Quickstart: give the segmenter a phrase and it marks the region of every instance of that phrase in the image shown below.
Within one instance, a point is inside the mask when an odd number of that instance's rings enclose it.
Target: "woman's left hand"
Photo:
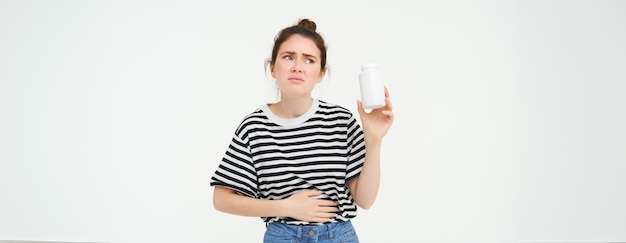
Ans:
[[[386,135],[394,120],[393,108],[389,96],[389,92],[386,86],[384,90],[386,106],[374,109],[369,112],[366,112],[363,107],[361,101],[357,101],[358,110],[362,123],[363,129],[365,136],[365,140],[370,140],[381,141],[384,136]]]

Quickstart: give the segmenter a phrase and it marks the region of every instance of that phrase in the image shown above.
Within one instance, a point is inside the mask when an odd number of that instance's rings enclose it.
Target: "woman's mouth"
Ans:
[[[294,77],[292,77],[288,79],[290,81],[296,83],[300,83],[304,82],[304,80],[300,78]]]

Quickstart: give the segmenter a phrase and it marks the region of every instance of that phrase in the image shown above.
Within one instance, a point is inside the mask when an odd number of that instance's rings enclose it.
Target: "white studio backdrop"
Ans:
[[[328,45],[330,74],[315,92],[316,97],[356,110],[359,65],[376,61],[389,88],[397,119],[383,145],[382,185],[377,203],[368,211],[361,210],[354,223],[362,242],[597,242],[626,241],[626,94],[626,1],[330,1],[302,2],[284,1],[236,1],[220,3],[208,1],[0,1],[0,240],[90,241],[124,243],[157,242],[261,242],[264,226],[261,220],[219,213],[212,208],[212,188],[207,184],[242,116],[275,99],[272,82],[262,67],[278,31],[304,17],[315,20]]]

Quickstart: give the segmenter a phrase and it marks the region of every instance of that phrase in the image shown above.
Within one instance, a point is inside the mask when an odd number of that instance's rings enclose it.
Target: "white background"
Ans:
[[[626,1],[251,1],[0,1],[0,240],[31,240],[104,241],[119,243],[165,242],[261,242],[264,226],[261,220],[215,212],[208,180],[218,164],[240,119],[276,96],[270,76],[264,72],[264,60],[269,57],[274,35],[303,16],[313,19],[328,43],[330,74],[314,93],[316,97],[356,110],[360,64],[377,62],[395,105],[396,120],[383,145],[382,183],[378,200],[370,210],[360,210],[354,223],[362,242],[503,242],[536,241],[626,241]]]

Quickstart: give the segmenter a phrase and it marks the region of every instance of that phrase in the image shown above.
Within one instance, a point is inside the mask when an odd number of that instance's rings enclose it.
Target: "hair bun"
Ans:
[[[315,32],[316,30],[316,26],[315,22],[312,21],[308,19],[304,18],[299,21],[297,25],[300,26],[304,27],[311,30]]]

